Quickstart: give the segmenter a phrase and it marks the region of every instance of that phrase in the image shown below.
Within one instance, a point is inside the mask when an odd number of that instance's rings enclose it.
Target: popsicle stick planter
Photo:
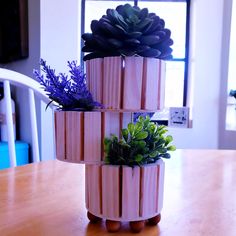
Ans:
[[[104,57],[106,58],[93,59],[86,61],[86,71],[89,88],[95,99],[102,103],[107,109],[120,109],[127,110],[131,109],[136,110],[159,110],[163,108],[164,102],[165,69],[165,63],[161,60],[152,58],[132,57]]]
[[[164,163],[162,160],[158,160],[156,164],[151,164],[140,167],[136,167],[105,165],[86,165],[86,205],[87,209],[92,215],[109,220],[116,221],[137,221],[150,219],[160,214],[162,209],[163,203],[164,168]]]
[[[56,158],[60,160],[69,162],[78,163],[89,163],[91,164],[96,163],[100,164],[104,157],[103,145],[103,141],[105,137],[109,137],[111,134],[120,135],[120,130],[125,127],[131,122],[132,118],[132,113],[128,112],[121,113],[117,112],[88,112],[66,111],[55,111],[55,126],[56,148]]]

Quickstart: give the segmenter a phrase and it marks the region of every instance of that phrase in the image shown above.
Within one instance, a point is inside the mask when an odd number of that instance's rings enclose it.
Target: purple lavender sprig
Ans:
[[[70,77],[60,72],[57,76],[55,73],[55,70],[50,68],[51,67],[47,65],[45,60],[41,59],[40,62],[41,69],[45,74],[45,76],[40,74],[39,70],[34,70],[34,74],[44,88],[44,89],[51,100],[59,104],[58,108],[64,110],[78,110],[89,111],[95,108],[100,108],[103,106],[98,102],[94,101],[92,96],[87,87],[86,82],[86,76],[83,72],[80,66],[79,67],[75,61],[68,62]]]

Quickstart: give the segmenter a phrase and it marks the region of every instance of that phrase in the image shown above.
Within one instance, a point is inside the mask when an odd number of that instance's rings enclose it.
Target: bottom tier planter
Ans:
[[[126,221],[131,222],[131,227],[136,224],[140,226],[140,222],[150,219],[150,223],[158,223],[163,204],[164,169],[164,162],[160,159],[155,164],[151,164],[139,167],[118,166],[108,165],[86,165],[86,179],[85,177],[86,185],[86,205],[89,215],[90,221],[93,216],[95,220],[102,218],[108,220],[108,222],[117,222]]]

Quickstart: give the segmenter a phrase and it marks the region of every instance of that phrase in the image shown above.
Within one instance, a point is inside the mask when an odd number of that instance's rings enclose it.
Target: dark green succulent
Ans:
[[[154,13],[149,13],[147,8],[140,9],[139,7],[126,4],[117,6],[116,9],[107,9],[106,15],[103,15],[101,19],[91,21],[91,29],[92,33],[84,33],[82,37],[84,41],[84,46],[82,49],[83,52],[90,52],[84,58],[84,60],[95,58],[113,56],[139,56],[157,58],[165,60],[172,58],[172,49],[169,47],[173,44],[173,40],[169,37],[171,36],[171,31],[165,27],[165,21]]]
[[[129,123],[127,129],[122,129],[122,139],[119,140],[117,136],[114,135],[110,138],[105,138],[104,141],[105,152],[106,156],[105,161],[107,164],[118,165],[126,165],[130,166],[141,165],[152,163],[155,163],[158,159],[163,158],[170,158],[168,151],[173,151],[176,149],[174,145],[170,145],[173,139],[171,135],[164,135],[167,131],[166,127],[162,125],[159,126],[152,122],[151,122],[149,117],[143,118],[145,117],[140,116],[136,124]]]

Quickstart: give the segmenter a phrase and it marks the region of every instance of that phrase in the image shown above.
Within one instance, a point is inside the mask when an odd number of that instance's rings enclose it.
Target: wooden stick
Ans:
[[[165,61],[161,60],[159,60],[159,76],[160,80],[159,78],[158,91],[159,91],[158,94],[159,94],[158,101],[158,105],[157,109],[160,110],[164,108],[165,104],[165,86],[166,70],[166,65]]]
[[[132,167],[127,167],[123,166],[122,168],[123,172],[122,185],[122,218],[135,219],[139,218],[139,203],[140,195],[139,197],[140,189],[140,168],[138,167],[130,168]]]
[[[94,100],[98,101],[98,102],[102,103],[102,96],[103,78],[103,59],[101,58],[96,58],[88,61],[86,63],[87,69],[86,67],[87,75],[88,87],[93,96]]]
[[[54,118],[55,120],[55,130],[56,148],[56,158],[60,160],[65,160],[65,142],[66,144],[65,135],[65,113],[63,112],[55,112]]]
[[[120,113],[118,112],[103,112],[102,119],[102,138],[101,142],[102,150],[102,160],[104,160],[105,159],[104,146],[103,142],[104,138],[108,137],[109,139],[112,134],[113,134],[118,136],[119,138],[120,130],[119,121],[119,117]]]
[[[100,177],[101,173],[100,171],[101,167],[100,165],[86,165],[86,191],[87,195],[86,197],[86,201],[89,201],[85,204],[88,206],[88,210],[95,215],[99,215],[102,214],[101,197],[101,184],[100,180],[101,176]]]
[[[111,219],[120,217],[120,198],[119,196],[120,192],[119,171],[119,166],[102,165],[102,208],[103,216],[108,219],[111,218]]]
[[[126,57],[125,60],[124,81],[123,96],[123,109],[141,109],[141,101],[142,83],[143,63],[143,58],[141,57]]]
[[[157,209],[157,213],[160,213],[163,207],[163,203],[164,187],[164,179],[165,169],[165,165],[164,161],[160,159],[158,162],[159,162],[159,166],[158,164],[159,169],[158,188],[158,200]]]
[[[157,169],[155,165],[148,165],[144,167],[141,167],[141,180],[140,199],[140,217],[143,217],[149,215],[154,215],[156,211],[157,206],[157,187],[156,189],[157,183]]]
[[[121,57],[106,57],[102,60],[104,60],[104,65],[103,86],[103,104],[104,104],[106,108],[113,109],[120,109],[121,91],[121,81],[122,65],[122,61]]]
[[[160,78],[159,67],[159,60],[154,58],[145,58],[144,61],[144,71],[143,75],[142,94],[142,109],[146,109],[153,110],[157,109],[158,105],[158,93],[160,93],[160,91],[158,91],[158,87]]]
[[[100,162],[101,160],[101,112],[85,112],[84,115],[84,161],[87,162]]]

